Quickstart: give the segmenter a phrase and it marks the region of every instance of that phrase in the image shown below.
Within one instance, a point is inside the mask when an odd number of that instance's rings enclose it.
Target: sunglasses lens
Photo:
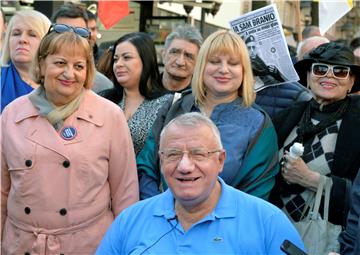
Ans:
[[[350,69],[349,67],[343,66],[334,66],[333,69],[334,76],[338,78],[346,78],[348,76]]]
[[[53,29],[58,33],[63,33],[68,31],[72,29],[68,26],[63,24],[57,24],[53,26]]]
[[[312,67],[312,71],[313,75],[320,77],[323,77],[327,75],[329,71],[330,68],[334,76],[335,77],[339,79],[346,79],[348,76],[350,71],[350,67],[344,66],[340,66],[338,65],[332,66],[325,64],[313,64]]]
[[[84,28],[79,27],[75,27],[74,30],[74,32],[82,37],[87,38],[91,37],[90,36],[90,34],[89,30],[88,30]]]
[[[90,32],[88,29],[80,27],[74,27],[63,24],[55,24],[51,26],[48,33],[49,33],[52,31],[54,31],[58,33],[62,33],[70,31],[72,31],[78,35],[87,39],[90,38]]]
[[[326,65],[318,64],[314,64],[312,67],[313,74],[316,76],[325,76],[328,71],[329,67]]]

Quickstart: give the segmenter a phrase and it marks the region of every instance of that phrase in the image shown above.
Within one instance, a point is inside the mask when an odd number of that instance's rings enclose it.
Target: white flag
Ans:
[[[319,0],[319,28],[321,35],[324,35],[332,25],[333,25],[342,17],[353,8],[353,1],[351,0]]]

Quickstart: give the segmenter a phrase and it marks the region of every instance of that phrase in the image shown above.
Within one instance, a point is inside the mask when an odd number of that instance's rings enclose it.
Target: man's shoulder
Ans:
[[[279,86],[280,93],[283,92],[283,93],[292,94],[295,102],[303,101],[307,101],[311,99],[312,97],[310,90],[303,86],[301,83],[297,82],[285,82]]]
[[[86,105],[86,109],[89,110],[91,109],[104,113],[104,111],[113,111],[118,112],[119,110],[119,106],[102,96],[96,93],[92,90],[90,89],[86,89],[84,94],[85,98],[84,102]]]
[[[287,82],[274,86],[270,86],[263,89],[257,92],[256,99],[256,103],[266,110],[269,115],[273,117],[280,111],[292,106],[294,103],[305,102],[309,101],[313,97],[310,91],[298,82]]]
[[[193,105],[195,100],[191,89],[188,89],[181,92],[178,92],[174,93],[174,98],[176,98],[176,99],[173,104],[175,105],[176,103],[176,101],[178,105],[186,108],[186,106]]]
[[[93,84],[92,90],[96,93],[97,93],[104,90],[109,89],[114,87],[114,86],[111,80],[103,74],[97,71],[96,71]]]
[[[257,92],[257,96],[260,97],[264,96],[280,98],[287,98],[292,100],[296,102],[297,101],[306,101],[311,99],[311,92],[301,84],[298,82],[287,82],[274,86],[269,86]]]

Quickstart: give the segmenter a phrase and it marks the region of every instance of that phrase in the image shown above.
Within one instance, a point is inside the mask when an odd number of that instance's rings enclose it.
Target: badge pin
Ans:
[[[73,127],[65,127],[61,130],[60,134],[63,139],[68,141],[72,140],[76,137],[77,133],[76,129]]]

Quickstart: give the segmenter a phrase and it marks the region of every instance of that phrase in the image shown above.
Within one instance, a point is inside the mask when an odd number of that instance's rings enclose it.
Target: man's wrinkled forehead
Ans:
[[[199,51],[199,47],[196,44],[186,40],[182,39],[177,39],[177,38],[173,40],[167,49],[168,52],[170,49],[174,49],[182,51],[184,51],[184,50],[194,54],[195,52],[195,54]]]

